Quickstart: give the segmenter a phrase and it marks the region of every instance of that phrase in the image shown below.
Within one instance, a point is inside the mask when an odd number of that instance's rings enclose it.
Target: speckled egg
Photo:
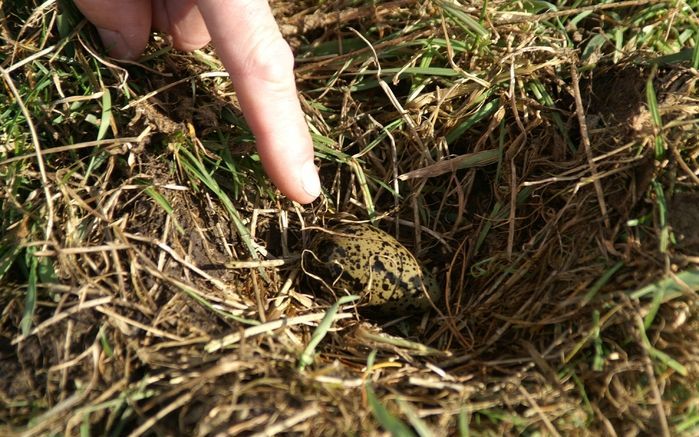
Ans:
[[[338,295],[355,294],[360,296],[359,305],[390,315],[408,314],[427,310],[431,307],[430,300],[436,303],[441,296],[440,287],[432,275],[425,271],[411,253],[392,236],[368,224],[343,224],[329,230],[315,231],[308,248],[304,251],[302,259],[305,271],[312,277],[321,280]]]

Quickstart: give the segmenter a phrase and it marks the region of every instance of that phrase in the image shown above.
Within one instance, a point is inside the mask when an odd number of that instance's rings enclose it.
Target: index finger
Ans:
[[[263,0],[200,0],[198,5],[218,54],[230,75],[244,114],[256,138],[258,151],[267,174],[279,189],[290,198],[302,203],[312,202],[320,193],[320,185],[313,159],[313,145],[298,98],[293,71],[293,54],[281,34],[267,2]]]

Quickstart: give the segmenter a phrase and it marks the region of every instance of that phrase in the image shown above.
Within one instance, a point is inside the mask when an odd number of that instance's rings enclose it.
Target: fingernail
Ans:
[[[321,190],[320,182],[317,170],[313,161],[308,161],[302,166],[301,171],[301,178],[302,186],[305,192],[309,195],[315,197],[319,197]]]
[[[133,53],[123,37],[120,33],[112,30],[101,28],[97,28],[98,32],[106,49],[110,56],[121,59],[129,59],[133,57]]]

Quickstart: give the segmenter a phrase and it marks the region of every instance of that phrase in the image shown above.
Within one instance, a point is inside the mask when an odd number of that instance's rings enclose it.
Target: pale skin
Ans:
[[[203,47],[211,41],[225,68],[229,72],[244,115],[256,138],[257,148],[266,172],[274,184],[289,198],[300,203],[310,203],[320,194],[320,184],[314,163],[312,142],[297,95],[293,67],[294,62],[292,52],[282,36],[266,0],[74,0],[77,6],[89,21],[95,25],[109,54],[114,58],[135,59],[145,49],[152,29],[168,33],[177,49],[189,51]]]

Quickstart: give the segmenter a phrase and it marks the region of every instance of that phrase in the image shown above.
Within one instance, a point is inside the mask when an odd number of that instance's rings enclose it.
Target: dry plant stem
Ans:
[[[420,435],[457,435],[465,421],[472,434],[614,435],[635,432],[663,434],[662,409],[671,434],[695,425],[697,341],[695,295],[678,282],[671,291],[628,304],[621,296],[676,276],[695,289],[697,254],[672,244],[664,258],[657,250],[658,221],[628,225],[658,207],[648,186],[653,180],[665,188],[670,224],[679,231],[677,203],[690,209],[692,202],[668,195],[675,191],[697,191],[697,150],[692,129],[697,111],[695,71],[669,64],[655,83],[668,159],[658,166],[648,154],[638,154],[652,123],[643,94],[643,71],[626,54],[662,55],[657,48],[690,46],[694,14],[682,1],[578,2],[584,7],[533,14],[520,2],[415,1],[358,2],[271,2],[280,25],[294,30],[300,94],[327,190],[318,202],[302,207],[251,181],[265,176],[252,154],[252,143],[225,77],[206,78],[198,73],[220,70],[208,47],[192,55],[170,50],[167,41],[154,37],[144,64],[128,70],[139,78],[124,85],[125,73],[109,58],[96,59],[95,33],[56,34],[57,0],[29,0],[11,12],[0,10],[0,31],[18,42],[1,41],[3,66],[12,77],[38,135],[55,211],[51,240],[43,251],[47,207],[29,129],[5,79],[0,140],[1,204],[10,238],[18,236],[16,266],[26,262],[25,252],[54,267],[59,284],[37,284],[33,335],[21,339],[15,323],[25,312],[21,298],[32,291],[24,277],[0,267],[0,326],[17,358],[0,383],[0,404],[8,399],[11,410],[0,408],[0,423],[34,427],[33,435],[116,433],[209,435],[385,433],[361,391],[370,378],[377,401]],[[398,230],[428,267],[436,266],[444,294],[438,310],[382,323],[346,306],[323,343],[312,369],[293,372],[295,359],[324,313],[295,259],[310,236],[304,229],[344,218],[343,212]],[[219,182],[262,256],[249,258],[217,195],[199,180],[192,164]],[[625,38],[622,52],[609,43],[598,47],[604,63],[583,66],[572,58],[596,35],[628,34],[628,29],[644,29],[643,42]],[[655,310],[652,326],[640,332],[633,304]],[[103,124],[131,138],[90,142]],[[605,229],[595,182],[602,186],[613,232]],[[89,384],[96,347],[98,382],[86,397],[72,397]],[[577,92],[587,113],[589,149],[584,147]],[[580,91],[572,89],[569,68],[577,64]],[[371,349],[377,350],[373,373],[364,372]],[[109,96],[116,111],[109,120],[102,101]],[[662,259],[671,259],[681,271],[662,270]],[[405,109],[430,157],[420,150]],[[366,46],[348,27],[353,26],[374,46]],[[591,367],[601,346],[602,371]],[[407,338],[416,345],[395,342],[386,334]],[[688,374],[664,365],[674,359]],[[577,152],[568,150],[572,128]],[[185,160],[183,149],[202,162]],[[505,20],[522,20],[522,24],[500,25]],[[151,185],[161,197],[142,191]]]
[[[73,320],[68,320],[66,331],[66,336],[64,340],[63,351],[63,361],[67,360],[70,356],[70,350],[72,334],[73,334],[74,322]],[[60,401],[64,400],[68,394],[68,390],[66,390],[67,385],[68,381],[68,371],[71,366],[66,366],[61,369],[60,385],[61,391],[61,396]],[[79,356],[86,356],[88,349]],[[51,368],[50,368],[47,373],[51,373]]]
[[[415,0],[399,0],[380,4],[372,4],[367,6],[352,8],[334,12],[316,13],[310,15],[306,15],[293,19],[291,25],[283,26],[282,30],[286,37],[299,33],[305,33],[316,29],[350,21],[354,21],[372,16],[376,18],[395,12],[396,9],[414,4]]]
[[[515,230],[517,199],[518,190],[517,183],[517,171],[514,159],[514,156],[510,161],[510,182],[511,192],[509,202],[509,206],[508,229],[509,229],[507,241],[507,247],[506,251],[508,260],[511,260],[513,252]]]
[[[76,247],[62,248],[54,250],[42,250],[35,252],[35,256],[53,257],[59,255],[68,255],[83,254],[103,252],[108,252],[112,253],[117,251],[130,249],[133,246],[126,244],[115,244],[111,244],[85,247]]]
[[[673,156],[681,168],[686,174],[694,183],[694,184],[699,185],[699,176],[697,176],[687,164],[682,157],[680,153],[677,149],[674,144],[670,144],[670,148]]]
[[[85,44],[81,37],[79,33],[77,33],[76,36],[78,40],[83,47],[92,57],[105,66],[118,71],[122,73],[121,80],[117,88],[122,88],[126,87],[129,76],[128,70],[113,63],[109,62],[101,57],[97,52],[91,49],[89,45]],[[83,24],[87,21],[83,20]]]
[[[67,423],[76,423],[83,419],[83,415],[92,409],[93,405],[97,405],[109,399],[117,393],[122,392],[129,386],[127,377],[118,381],[95,398],[91,400],[90,405],[80,407],[69,419]],[[68,436],[72,434],[64,434]]]
[[[416,194],[411,200],[411,205],[413,212],[413,221],[415,225],[414,229],[415,253],[422,253],[422,237],[421,230],[422,226],[420,220],[420,210],[418,200],[418,194]],[[425,185],[425,181],[421,181],[419,184],[419,188],[415,191],[418,193],[423,189]],[[396,237],[398,234],[398,228],[396,228]]]
[[[643,355],[643,363],[645,372],[648,378],[648,382],[654,399],[656,410],[657,419],[661,429],[663,437],[670,437],[671,435],[663,403],[662,396],[660,392],[652,361],[646,346],[640,348]],[[638,332],[638,338],[639,344],[645,343],[641,337],[643,335],[640,330],[645,330],[643,319],[640,317],[638,305],[634,305],[636,309],[634,316],[634,320],[636,324]]]
[[[534,398],[531,395],[521,384],[518,388],[520,392],[525,397],[532,408],[540,418],[553,437],[554,436],[560,437],[560,435],[546,415],[541,409]]]
[[[62,146],[46,149],[40,151],[41,156],[45,156],[51,154],[63,153],[64,152],[84,148],[106,146],[111,146],[105,150],[109,150],[113,147],[131,143],[135,143],[139,144],[147,137],[150,132],[150,128],[147,128],[142,134],[137,137],[129,137],[117,139],[109,139],[92,141],[74,144],[66,146]],[[19,155],[0,161],[0,166],[27,159],[35,155]]]
[[[52,366],[48,369],[47,373],[62,371],[60,372],[64,372],[71,368],[75,366],[86,357],[92,353],[91,348],[88,348],[79,355],[71,359]],[[72,333],[72,326],[71,330],[66,333]],[[62,400],[64,400],[62,392]],[[70,320],[69,324],[73,322]],[[66,338],[70,338],[67,335]]]
[[[515,55],[510,63],[509,98],[510,106],[517,125],[519,127],[522,140],[513,153],[507,153],[510,158],[510,185],[511,189],[510,196],[510,202],[508,222],[508,231],[507,247],[506,251],[508,260],[512,259],[514,243],[516,218],[516,201],[518,193],[517,178],[517,171],[514,159],[517,154],[527,141],[528,135],[520,116],[515,97],[516,92],[515,85],[516,81],[515,66]]]
[[[618,435],[615,430],[612,424],[609,420],[601,411],[597,405],[593,403],[592,406],[594,412],[603,424],[608,436],[613,437],[617,437]]]
[[[185,393],[169,404],[158,411],[156,414],[145,421],[137,428],[128,435],[128,437],[139,437],[145,433],[154,425],[168,414],[191,401],[193,394],[191,393]]]
[[[292,265],[300,260],[300,256],[297,254],[292,254],[287,257],[279,259],[263,260],[233,261],[229,261],[224,264],[225,267],[229,269],[251,269],[264,268],[281,267],[287,265]]]
[[[447,303],[446,308],[447,317],[445,319],[447,324],[441,331],[449,330],[452,334],[460,343],[464,348],[468,348],[469,342],[458,327],[459,314],[456,312],[461,309],[459,303],[460,302],[452,303],[452,290],[456,289],[457,290],[463,288],[463,276],[461,276],[459,282],[456,287],[451,286],[451,280],[448,281],[444,291],[444,299]],[[453,278],[452,274],[457,258],[455,255],[449,264],[447,278]],[[463,239],[459,244],[458,248],[453,252],[456,254],[460,253],[469,240]]]
[[[582,179],[588,169],[588,165],[581,165],[565,171],[554,177],[549,177],[533,181],[526,181],[522,183],[522,186],[534,186],[551,183],[578,180]],[[615,155],[628,150],[636,146],[636,143],[629,143],[629,144],[602,155],[596,156],[592,161],[596,163],[604,161],[614,156]],[[620,164],[633,164],[644,160],[644,156],[639,156],[617,161]],[[613,174],[612,172],[608,172],[607,175]]]
[[[11,344],[15,345],[25,340],[32,335],[36,335],[51,326],[65,319],[82,311],[112,302],[112,296],[99,298],[76,305],[67,310],[57,314],[37,325],[31,330],[27,336],[19,336],[12,340]]]
[[[452,246],[445,240],[443,236],[429,228],[423,225],[419,225],[420,229],[420,232],[423,232],[427,234],[432,238],[433,238],[443,245],[448,249]],[[416,225],[414,221],[410,221],[405,219],[398,219],[388,216],[381,219],[398,224],[403,225],[414,228]]]
[[[53,201],[49,187],[49,181],[46,172],[38,135],[30,114],[23,101],[21,96],[8,72],[4,68],[0,67],[0,72],[11,91],[26,121],[29,128],[43,187],[44,194],[46,199],[47,215],[47,219],[45,231],[45,242],[42,250],[46,250],[52,239],[52,234],[54,219],[54,206]]]
[[[16,56],[20,48],[24,48],[22,44],[23,40],[22,38],[27,30],[31,28],[32,24],[36,21],[37,23],[44,14],[45,9],[49,8],[55,4],[55,0],[47,0],[36,8],[23,24],[21,28],[14,38],[10,37],[7,41],[12,44],[13,48],[12,55],[12,59]],[[45,44],[46,40],[45,39],[38,48],[41,48],[41,45]],[[1,7],[3,2],[0,2]]]
[[[266,427],[263,431],[253,434],[252,437],[272,437],[285,432],[297,424],[302,422],[320,413],[321,410],[315,404],[310,406],[298,413],[276,424]]]
[[[377,70],[376,77],[380,87],[384,92],[391,103],[401,116],[401,117],[406,123],[411,131],[413,141],[417,142],[420,147],[421,153],[425,154],[426,158],[430,159],[429,154],[420,136],[417,131],[417,127],[414,120],[410,116],[408,112],[404,109],[386,82],[381,77],[382,69],[378,55],[374,47],[361,33],[354,29],[350,29],[368,46],[373,55],[375,65]]]
[[[550,20],[554,18],[569,16],[585,12],[594,12],[604,10],[620,8],[628,8],[636,6],[644,6],[644,5],[661,3],[663,0],[626,0],[628,1],[623,1],[587,6],[562,10],[558,11],[535,15],[528,14],[524,17],[508,20],[496,21],[495,24],[500,25],[505,25]]]
[[[45,435],[47,430],[54,426],[54,421],[59,420],[63,424],[61,416],[88,397],[96,386],[99,378],[98,365],[100,347],[96,341],[90,348],[93,361],[91,380],[83,390],[77,391],[69,397],[61,401],[52,408],[35,418],[36,427],[30,428],[20,435],[23,437],[29,437]],[[70,429],[71,425],[69,422],[65,428]],[[68,432],[64,435],[75,435],[72,433]]]
[[[269,422],[270,418],[270,414],[262,414],[241,422],[232,424],[227,430],[227,435],[231,436],[240,435],[245,431],[249,431],[257,428]]]
[[[397,176],[399,180],[404,181],[416,178],[425,178],[436,177],[448,173],[455,172],[464,167],[464,162],[470,162],[467,168],[475,168],[484,167],[498,162],[498,156],[494,153],[489,153],[489,150],[468,153],[452,158],[442,160],[437,162]]]
[[[154,327],[148,326],[135,320],[129,318],[117,313],[111,309],[101,306],[99,306],[94,309],[118,321],[135,327],[156,336],[166,338],[174,341],[181,342],[185,340],[184,338],[166,332]]]
[[[257,270],[251,270],[252,280],[255,296],[257,308],[259,319],[262,323],[266,323],[266,313],[263,293],[260,287],[257,274]]]
[[[137,99],[131,101],[119,110],[124,111],[130,108],[137,106],[141,103],[148,100],[157,95],[167,90],[180,84],[188,82],[194,79],[199,79],[221,77],[229,77],[228,73],[224,71],[217,72],[207,72],[180,79],[165,85],[140,97]]]
[[[211,353],[230,346],[239,342],[244,339],[279,329],[285,327],[301,324],[306,324],[320,321],[325,315],[324,311],[323,313],[314,313],[301,316],[276,320],[270,321],[264,324],[251,327],[242,332],[233,333],[216,340],[210,341],[204,348],[207,352]],[[334,321],[350,318],[354,316],[352,313],[336,313]]]
[[[372,50],[370,48],[362,48],[342,55],[327,57],[320,60],[316,60],[302,67],[296,69],[297,76],[304,73],[316,71],[325,65],[338,62],[357,57],[361,54]],[[413,40],[428,36],[431,34],[431,30],[428,29],[420,31],[371,46],[373,50],[376,50],[397,45],[404,42]]]
[[[576,65],[572,65],[570,69],[577,116],[580,129],[581,138],[587,158],[590,172],[598,199],[601,214],[602,214],[605,226],[609,230],[611,227],[603,191],[592,152],[591,145],[587,129],[585,114],[585,109],[583,104],[579,86],[579,79]]]
[[[245,363],[236,359],[230,360],[223,358],[208,357],[204,359],[204,362],[211,362],[214,366],[206,368],[202,371],[200,367],[202,362],[191,365],[186,364],[176,376],[179,383],[174,385],[168,390],[160,393],[155,397],[139,406],[141,415],[144,416],[148,412],[159,406],[157,405],[164,401],[169,404],[171,399],[184,393],[189,395],[196,390],[197,386],[203,385],[217,377],[237,372],[241,372],[246,370],[250,367]],[[195,370],[190,370],[193,366]]]
[[[446,21],[443,14],[439,14],[441,15],[441,24],[443,36],[446,43],[448,58],[450,64],[453,69],[458,72],[466,78],[473,81],[477,83],[486,89],[491,88],[492,85],[489,82],[478,77],[477,76],[467,72],[462,68],[455,63],[454,58],[454,51],[446,24]]]
[[[377,121],[371,114],[367,114],[368,118],[384,132],[389,140],[391,155],[392,183],[395,194],[393,197],[394,199],[394,208],[397,212],[399,208],[400,189],[399,184],[399,175],[397,157],[396,141],[392,133],[382,124]],[[398,232],[398,226],[396,226],[396,232]]]
[[[531,342],[522,339],[521,343],[527,351],[533,360],[536,365],[540,368],[543,374],[548,378],[551,385],[555,387],[561,387],[561,384],[557,375],[555,371],[542,355]]]
[[[57,45],[53,45],[31,55],[25,58],[20,61],[9,66],[5,71],[8,74],[17,69],[23,67],[23,66],[32,62],[55,50],[56,46]]]
[[[138,235],[118,232],[125,241],[134,240],[155,245],[163,251],[171,256],[173,260],[202,277],[209,281],[214,285],[221,290],[226,290],[227,286],[221,281],[213,277],[191,263],[182,258],[178,253],[166,244],[151,238],[143,237]],[[144,261],[148,257],[143,257]]]

